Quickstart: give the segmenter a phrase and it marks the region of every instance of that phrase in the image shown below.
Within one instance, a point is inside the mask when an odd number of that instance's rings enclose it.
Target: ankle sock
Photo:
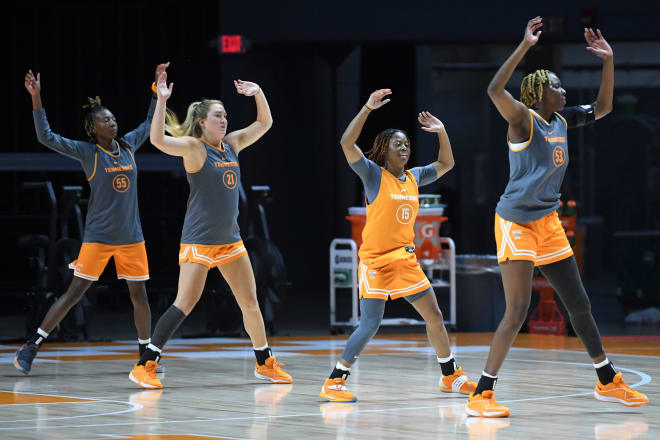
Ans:
[[[38,328],[34,335],[27,341],[29,342],[27,343],[36,345],[41,348],[41,345],[49,335],[50,334],[46,332],[40,328]]]
[[[350,367],[347,367],[343,365],[339,362],[338,361],[330,376],[328,377],[331,379],[339,378],[343,378],[345,381],[347,378],[350,374]]]
[[[448,376],[453,375],[457,368],[453,354],[450,354],[450,356],[446,358],[437,358],[441,368],[443,376]]]
[[[257,348],[253,348],[255,355],[257,364],[261,366],[265,364],[267,359],[272,356],[272,352],[270,348],[269,348],[267,344],[266,346]]]
[[[606,358],[604,361],[598,364],[594,364],[594,367],[598,376],[600,382],[604,385],[608,384],[612,382],[616,373],[614,369],[613,364]]]
[[[494,390],[495,385],[497,380],[497,376],[490,375],[484,371],[481,376],[476,388],[474,392],[474,395],[480,394],[484,391],[490,390]]]

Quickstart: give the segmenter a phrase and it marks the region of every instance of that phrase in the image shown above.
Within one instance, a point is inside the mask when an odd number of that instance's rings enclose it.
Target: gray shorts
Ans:
[[[433,288],[429,286],[429,288],[421,292],[420,292],[410,295],[403,297],[405,300],[412,304],[414,302],[427,294],[431,292],[433,292]]]

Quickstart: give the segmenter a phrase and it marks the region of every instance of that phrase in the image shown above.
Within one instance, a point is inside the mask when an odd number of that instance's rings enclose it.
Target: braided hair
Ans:
[[[86,133],[89,137],[91,141],[96,142],[95,136],[93,132],[93,129],[95,121],[94,119],[97,113],[104,110],[109,110],[101,104],[101,99],[97,96],[94,98],[87,98],[89,102],[81,107],[85,110],[84,121],[84,129]]]
[[[530,108],[534,106],[540,102],[543,96],[543,87],[550,84],[549,74],[552,72],[544,69],[539,69],[523,78],[521,85],[521,102],[525,105]]]
[[[376,136],[372,149],[365,153],[368,158],[380,166],[385,166],[385,158],[389,146],[390,140],[395,133],[400,132],[408,139],[410,139],[407,133],[400,129],[388,129],[381,132]]]

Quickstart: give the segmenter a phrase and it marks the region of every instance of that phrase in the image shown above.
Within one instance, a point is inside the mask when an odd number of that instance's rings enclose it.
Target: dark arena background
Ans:
[[[233,439],[378,438],[519,439],[551,435],[571,439],[659,439],[660,302],[660,3],[651,1],[462,2],[414,1],[254,2],[95,1],[10,2],[3,12],[5,133],[0,153],[0,245],[4,251],[0,270],[0,438]],[[493,76],[522,40],[529,18],[543,17],[542,35],[514,70],[505,88],[518,100],[523,76],[542,68],[556,72],[566,93],[566,107],[595,103],[601,82],[602,60],[585,50],[584,28],[599,29],[614,51],[614,110],[594,124],[568,131],[570,161],[561,189],[561,220],[575,256],[606,353],[631,387],[648,396],[647,406],[626,407],[594,400],[594,363],[583,347],[565,306],[537,271],[527,317],[500,371],[497,396],[512,412],[505,418],[468,417],[464,409],[468,397],[437,390],[441,371],[421,316],[403,299],[388,301],[378,333],[364,350],[346,383],[359,402],[325,402],[318,393],[358,324],[356,258],[345,244],[332,253],[334,238],[361,240],[362,211],[349,208],[364,206],[364,185],[348,164],[339,142],[345,129],[375,89],[391,88],[391,102],[370,114],[357,142],[366,153],[381,130],[398,127],[410,135],[410,167],[426,165],[438,159],[438,136],[421,131],[417,113],[427,110],[442,121],[450,140],[456,166],[420,192],[420,216],[415,226],[417,253],[442,311],[452,353],[472,381],[478,382],[506,305],[494,234],[494,210],[510,178],[506,123],[486,91]],[[74,275],[67,265],[78,256],[91,189],[79,162],[46,148],[36,138],[30,96],[23,85],[26,72],[40,73],[42,102],[53,131],[67,138],[86,140],[83,104],[96,95],[117,118],[119,138],[146,119],[156,64],[165,63],[174,90],[166,105],[184,119],[189,103],[205,98],[223,100],[229,132],[250,125],[256,118],[254,99],[237,93],[233,80],[253,81],[265,92],[273,119],[272,129],[240,155],[241,181],[239,225],[254,270],[258,300],[270,346],[294,384],[259,384],[253,373],[253,348],[231,289],[217,270],[210,270],[200,301],[163,349],[162,389],[143,390],[127,378],[138,357],[132,302],[125,280],[118,280],[113,261],[45,340],[28,376],[14,368],[16,350],[36,333],[49,308],[65,293]],[[176,298],[179,281],[178,254],[189,189],[182,160],[161,152],[147,140],[134,157],[139,171],[138,204],[150,270],[146,287],[151,313],[151,331]]]

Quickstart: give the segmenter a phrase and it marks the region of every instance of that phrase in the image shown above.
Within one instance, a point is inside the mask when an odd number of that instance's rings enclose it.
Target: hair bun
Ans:
[[[90,108],[90,109],[94,107],[102,105],[101,104],[101,100],[99,96],[94,97],[96,98],[92,98],[88,97],[88,104],[83,105],[84,110],[85,109]]]

